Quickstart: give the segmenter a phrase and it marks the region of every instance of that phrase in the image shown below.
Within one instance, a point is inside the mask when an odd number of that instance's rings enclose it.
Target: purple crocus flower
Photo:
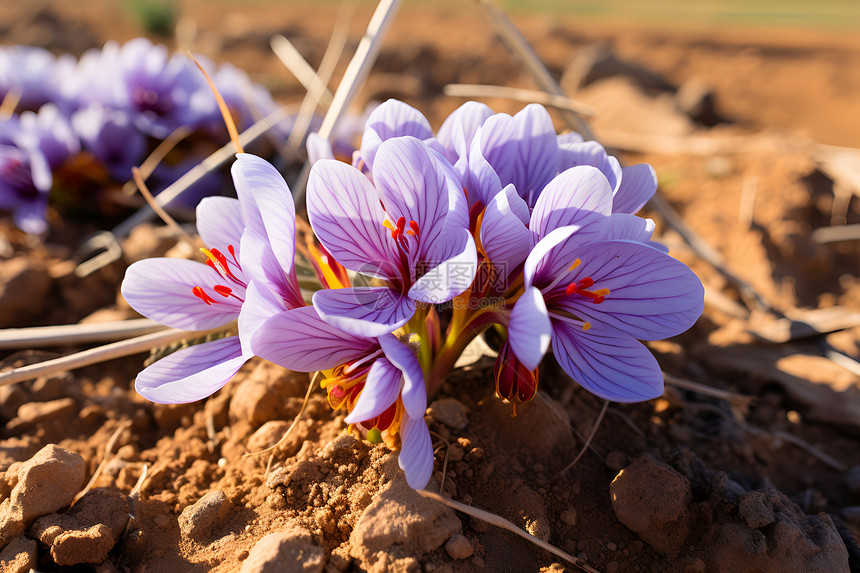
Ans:
[[[121,288],[124,297],[135,310],[168,326],[194,331],[224,327],[238,319],[238,336],[232,336],[183,349],[158,361],[141,372],[135,382],[136,391],[151,401],[162,403],[181,403],[199,400],[219,390],[252,355],[249,346],[250,336],[264,319],[279,311],[304,305],[297,283],[293,261],[295,219],[291,193],[279,173],[262,158],[240,153],[231,170],[239,199],[212,197],[202,200],[197,209],[199,234],[209,249],[202,249],[207,258],[206,264],[182,259],[157,258],[138,261],[129,267]]]
[[[373,164],[373,183],[357,169],[333,160],[322,160],[313,165],[308,184],[308,217],[317,237],[329,253],[346,268],[380,280],[383,285],[319,291],[314,294],[313,305],[328,323],[353,334],[377,337],[391,332],[407,323],[420,303],[434,304],[447,301],[469,288],[475,275],[477,260],[474,241],[469,231],[464,195],[449,165],[445,168],[444,159],[415,137],[398,137],[383,142],[376,151]]]
[[[517,192],[530,208],[534,206],[543,189],[557,174],[577,165],[590,165],[599,169],[610,183],[615,199],[613,205],[613,212],[634,213],[656,192],[657,182],[653,169],[647,165],[639,165],[621,169],[616,159],[607,155],[604,149],[596,142],[585,142],[576,134],[556,135],[551,118],[545,108],[537,104],[530,104],[513,116],[500,113],[486,119],[475,132],[468,155],[468,176],[464,181],[472,205],[477,201],[486,206],[507,184],[513,184]]]
[[[152,44],[147,38],[137,38],[123,45],[118,55],[118,65],[124,91],[124,102],[128,110],[134,112],[136,125],[143,131],[157,138],[163,138],[180,126],[195,126],[201,118],[201,112],[191,106],[192,96],[202,85],[201,76],[186,57],[177,54],[170,57],[165,46]]]
[[[39,149],[46,159],[51,170],[55,170],[59,167],[71,156],[80,151],[80,141],[67,117],[53,104],[45,104],[36,112],[26,111],[21,114],[17,142],[21,147],[31,149]]]
[[[569,169],[545,188],[533,211],[529,231],[536,242],[524,262],[523,273],[525,290],[511,312],[508,330],[510,348],[527,370],[535,370],[552,342],[554,355],[564,370],[585,388],[603,398],[623,402],[647,400],[662,394],[663,380],[657,361],[638,340],[655,340],[674,336],[688,329],[702,312],[704,291],[700,280],[685,265],[646,243],[653,228],[649,222],[629,214],[611,214],[612,191],[605,179],[596,169],[582,166]],[[580,183],[572,186],[575,197],[571,202],[564,197],[574,178]]]
[[[84,147],[88,151],[103,165],[114,179],[121,181],[131,179],[131,168],[139,164],[146,151],[146,137],[133,125],[130,117],[126,112],[116,109],[106,108],[96,102],[74,113],[72,117],[72,124]]]
[[[250,346],[255,354],[292,370],[310,372],[318,371],[326,373],[322,385],[328,391],[329,401],[334,408],[345,407],[349,412],[345,422],[349,424],[360,424],[368,430],[377,429],[391,436],[400,435],[399,465],[404,471],[409,485],[416,489],[424,489],[433,471],[432,443],[424,418],[426,395],[423,373],[412,349],[389,333],[378,337],[355,336],[342,331],[322,320],[312,306],[282,312],[268,319],[253,335]]]
[[[482,251],[496,268],[510,274],[519,269],[533,248],[553,230],[568,225],[581,225],[586,221],[605,217],[611,221],[599,230],[601,238],[607,238],[639,241],[659,250],[666,251],[663,246],[650,240],[654,227],[653,221],[630,214],[615,212],[612,186],[602,172],[593,167],[584,165],[570,168],[559,174],[545,185],[531,210],[512,184],[508,184],[503,190],[496,194],[486,207],[483,214],[480,233]],[[597,227],[586,227],[580,231],[580,235],[597,232]]]
[[[0,101],[9,96],[18,98],[18,108],[34,110],[51,101],[54,97],[56,89],[54,69],[55,57],[51,52],[41,48],[17,45],[19,46],[0,47]]]
[[[48,229],[45,217],[48,201],[48,195],[53,183],[53,178],[47,160],[39,149],[25,149],[15,145],[0,144],[0,209],[11,211],[16,226],[29,234],[44,235]]]

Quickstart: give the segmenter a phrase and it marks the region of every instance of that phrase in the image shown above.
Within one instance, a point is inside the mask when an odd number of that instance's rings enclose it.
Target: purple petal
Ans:
[[[427,119],[417,110],[401,101],[390,99],[377,107],[368,117],[360,148],[360,155],[371,169],[375,166],[375,157],[379,147],[386,140],[402,136],[412,136],[422,140],[433,137],[432,129]]]
[[[375,339],[352,336],[330,325],[321,319],[313,307],[308,306],[283,312],[268,319],[251,337],[251,350],[260,357],[294,371],[313,372],[327,370],[359,359],[379,349]]]
[[[533,247],[525,261],[523,269],[525,284],[527,288],[533,284],[542,289],[562,275],[570,272],[570,268],[589,248],[588,243],[604,239],[608,228],[608,217],[588,211],[580,220],[579,224],[558,228],[550,232]]]
[[[171,327],[195,331],[206,330],[225,325],[238,317],[242,302],[230,297],[223,297],[212,292],[211,286],[222,281],[220,275],[204,264],[183,259],[153,258],[135,262],[127,270],[121,288],[121,293],[128,303],[140,314]],[[199,285],[217,302],[208,304],[193,294],[192,289]]]
[[[531,234],[525,224],[517,214],[521,207],[527,211],[527,207],[512,185],[508,185],[488,204],[483,214],[480,232],[480,239],[484,252],[497,271],[506,276],[510,275],[527,257],[530,249]]]
[[[412,300],[387,287],[358,287],[354,288],[323,290],[315,292],[313,296],[313,305],[325,321],[340,329],[358,336],[375,337],[390,333],[407,323],[414,314],[416,307]]]
[[[404,218],[408,230],[411,220],[418,224],[418,259],[426,261],[426,255],[434,246],[435,241],[442,235],[443,224],[449,208],[448,198],[450,182],[424,143],[412,137],[400,137],[386,141],[379,147],[373,169],[374,180],[390,221],[396,223],[400,217]],[[408,235],[406,240],[413,241]]]
[[[236,186],[242,185],[250,188],[263,221],[263,232],[269,243],[274,254],[286,276],[293,274],[294,264],[295,238],[295,209],[292,194],[282,176],[270,163],[259,157],[245,153],[237,154],[237,159],[231,169]],[[253,227],[253,231],[259,231]]]
[[[197,219],[197,231],[207,248],[217,248],[227,255],[227,245],[239,246],[244,227],[241,217],[239,201],[235,198],[225,197],[206,197],[201,200],[197,207],[196,213]]]
[[[608,155],[604,147],[595,141],[581,142],[559,144],[559,170],[564,171],[575,166],[590,166],[596,168],[602,172],[609,182],[611,189],[616,190],[621,174],[621,168],[616,158]]]
[[[246,289],[244,302],[238,318],[238,332],[244,348],[249,349],[253,334],[270,318],[287,310],[289,308],[279,296],[252,280]]]
[[[560,148],[566,146],[578,143],[582,143],[584,141],[582,135],[576,132],[572,131],[557,135],[557,143]]]
[[[652,166],[644,163],[623,168],[620,184],[613,200],[613,212],[620,213],[636,213],[648,202],[655,193],[658,185],[656,174]]]
[[[537,368],[549,348],[552,332],[552,327],[542,293],[535,286],[526,289],[511,311],[510,322],[508,328],[508,340],[515,355],[527,369],[532,370]]]
[[[473,237],[467,229],[462,229],[443,238],[447,242],[439,247],[435,260],[443,260],[415,281],[409,290],[408,295],[410,299],[436,304],[450,300],[467,289],[473,282],[477,269],[477,253]]]
[[[316,132],[311,132],[307,138],[306,145],[308,157],[308,161],[313,165],[318,161],[324,159],[335,159],[334,152],[331,143],[326,139],[322,137]]]
[[[591,213],[597,213],[608,216],[612,209],[612,190],[605,176],[593,167],[582,166],[569,169],[555,177],[544,189],[536,201],[531,217],[530,229],[533,235],[533,245],[553,230],[564,226],[580,224],[580,221]]]
[[[377,358],[373,363],[368,374],[364,387],[352,410],[345,419],[346,423],[353,424],[372,419],[381,414],[395,402],[400,393],[403,380],[402,372],[385,358]]]
[[[595,328],[585,331],[566,324],[555,323],[552,343],[554,355],[562,369],[584,388],[602,398],[618,402],[638,402],[655,398],[663,394],[663,378],[657,361],[642,344],[630,337]]]
[[[445,149],[448,160],[453,164],[457,164],[461,160],[465,160],[475,134],[478,129],[489,117],[493,115],[493,111],[486,104],[470,101],[460,106],[445,119],[437,134],[437,139]]]
[[[404,472],[408,483],[413,489],[419,490],[426,487],[432,474],[434,463],[434,458],[430,434],[423,416],[418,418],[404,417],[400,427],[401,445],[398,462],[400,467]]]
[[[500,178],[492,166],[484,157],[481,150],[481,127],[473,140],[468,157],[468,167],[461,177],[463,185],[467,193],[470,207],[478,202],[486,206],[503,188]]]
[[[304,306],[304,300],[298,287],[294,269],[287,275],[277,259],[268,240],[250,228],[242,236],[240,251],[240,260],[245,276],[279,298],[285,305],[285,309]]]
[[[135,379],[135,389],[144,398],[157,403],[185,403],[197,401],[209,396],[225,385],[247,360],[249,356],[243,355],[238,336],[233,336],[197,345],[177,351],[147,367]]]
[[[669,249],[664,245],[650,239],[656,227],[654,221],[625,213],[613,213],[608,220],[609,228],[606,237],[607,240],[623,240],[639,242],[656,249],[664,253],[668,253]]]
[[[307,206],[309,220],[318,239],[339,263],[350,270],[363,271],[372,265],[384,276],[391,276],[396,272],[389,262],[397,250],[388,230],[383,226],[386,216],[379,201],[379,195],[369,180],[356,169],[338,161],[330,160],[321,160],[312,167],[307,187]]]
[[[426,409],[426,402],[427,398],[423,371],[412,348],[402,343],[393,335],[379,336],[379,343],[387,359],[401,371],[404,379],[404,385],[402,389],[402,398],[404,407],[408,415],[414,418],[422,417]]]
[[[584,319],[609,326],[640,340],[657,340],[677,335],[691,327],[702,313],[704,306],[704,290],[701,281],[686,265],[649,246],[627,241],[604,241],[591,244],[582,258],[582,264],[571,275],[571,281],[591,277],[595,284],[590,290],[609,289],[609,293],[601,304],[594,304],[590,299],[576,294],[557,298],[553,304],[565,309]]]
[[[499,176],[501,183],[505,185],[512,183],[529,205],[533,205],[539,193],[558,171],[558,153],[557,138],[551,118],[545,108],[537,104],[529,104],[513,117],[503,114],[497,114],[487,119],[481,127],[481,152]]]

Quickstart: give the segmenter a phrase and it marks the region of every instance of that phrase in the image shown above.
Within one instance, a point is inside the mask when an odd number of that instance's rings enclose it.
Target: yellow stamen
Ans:
[[[604,297],[610,294],[610,289],[606,288],[603,288],[596,291],[593,291],[593,295],[594,294],[598,296],[604,296]]]
[[[585,322],[583,325],[583,330],[585,331],[589,330],[592,326],[589,322]]]
[[[416,333],[411,333],[407,340],[408,344],[420,344],[421,340],[421,339],[420,335]]]
[[[213,264],[221,266],[220,265],[217,259],[209,249],[201,247],[202,248],[199,249],[201,253],[203,253]]]
[[[386,228],[392,231],[396,230],[396,226],[389,220],[385,219],[382,224]]]
[[[308,249],[312,258],[316,261],[317,265],[325,280],[329,289],[339,289],[347,287],[340,280],[331,268],[327,261],[327,257],[323,257],[322,253],[316,246],[309,242],[308,245]]]
[[[571,271],[575,269],[581,264],[581,261],[578,257],[574,262],[568,269],[568,271]]]

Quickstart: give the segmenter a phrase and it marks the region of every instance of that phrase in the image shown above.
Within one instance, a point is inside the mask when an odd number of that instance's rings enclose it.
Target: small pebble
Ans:
[[[451,558],[461,560],[469,557],[474,553],[474,548],[469,540],[461,534],[454,534],[445,545],[445,549]]]
[[[428,411],[432,418],[450,428],[454,430],[463,430],[468,424],[467,409],[465,405],[453,398],[442,398],[431,403]]]

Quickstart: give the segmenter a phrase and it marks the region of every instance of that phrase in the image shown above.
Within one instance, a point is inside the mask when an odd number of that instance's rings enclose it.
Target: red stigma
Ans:
[[[588,298],[590,298],[593,303],[598,304],[602,303],[605,299],[605,295],[586,290],[584,290],[593,286],[595,281],[590,277],[586,277],[579,281],[573,281],[565,288],[565,295],[569,296],[575,294]],[[608,292],[604,288],[604,292]]]
[[[210,305],[217,302],[217,301],[213,299],[204,291],[202,287],[198,286],[192,287],[192,294],[198,298],[202,300],[208,305]]]
[[[224,285],[215,285],[213,288],[214,291],[224,297],[228,297],[232,294],[232,289]]]

